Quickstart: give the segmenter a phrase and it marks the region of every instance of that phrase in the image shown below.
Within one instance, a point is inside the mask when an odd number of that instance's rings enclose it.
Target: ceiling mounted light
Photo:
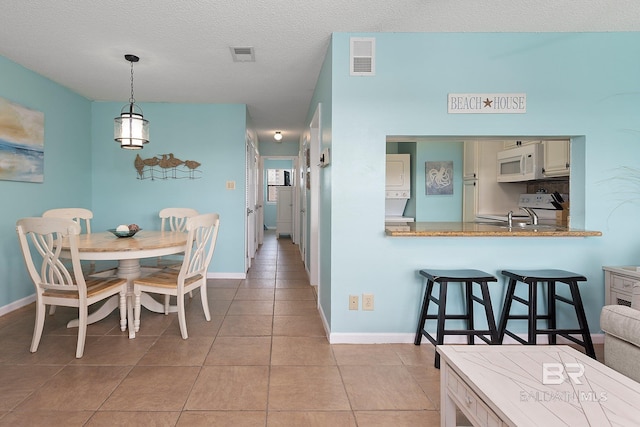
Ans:
[[[143,116],[141,108],[135,104],[134,93],[133,63],[139,61],[139,57],[127,53],[124,58],[131,63],[131,95],[129,100],[129,104],[124,106],[121,111],[120,116],[114,119],[114,139],[121,144],[121,148],[128,149],[142,149],[144,144],[149,143],[149,131],[148,127],[149,123]]]
[[[277,141],[281,141],[283,137],[281,132],[280,131],[276,131],[274,135],[274,139]]]

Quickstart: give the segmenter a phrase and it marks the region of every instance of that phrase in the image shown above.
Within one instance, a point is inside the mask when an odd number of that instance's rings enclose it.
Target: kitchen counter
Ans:
[[[385,235],[393,237],[582,237],[601,236],[602,232],[576,229],[553,225],[543,224],[537,227],[531,225],[524,227],[516,225],[510,228],[505,223],[471,222],[417,222],[404,225],[388,225],[385,229]]]

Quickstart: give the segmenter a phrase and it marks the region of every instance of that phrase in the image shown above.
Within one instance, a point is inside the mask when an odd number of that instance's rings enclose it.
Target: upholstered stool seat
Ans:
[[[473,269],[453,270],[422,269],[420,273],[427,281],[420,316],[414,341],[414,345],[420,345],[423,334],[434,346],[443,344],[445,335],[465,335],[467,339],[467,344],[471,345],[475,343],[475,336],[490,344],[497,343],[497,330],[489,294],[488,283],[497,281],[496,277],[482,271]],[[447,312],[447,292],[449,282],[462,283],[464,292],[464,314],[451,314]],[[480,303],[484,307],[487,323],[487,329],[477,330],[474,324],[474,302]],[[466,328],[460,329],[445,329],[446,320],[461,320],[466,321]],[[436,319],[436,337],[432,336],[426,329],[426,321]],[[438,306],[437,314],[428,314],[428,309],[431,301]],[[473,283],[480,285],[481,297],[475,296],[473,290]],[[436,351],[434,366],[439,369],[440,364],[439,355]],[[434,283],[439,283],[439,291],[437,299],[434,293]]]
[[[544,269],[542,270],[503,270],[501,274],[509,278],[507,290],[498,329],[498,342],[502,343],[506,334],[522,344],[535,345],[538,335],[548,335],[548,344],[556,344],[558,335],[584,347],[586,354],[595,359],[595,353],[589,330],[583,305],[578,286],[578,282],[587,281],[586,277],[569,271],[552,269]],[[578,328],[557,328],[557,309],[555,303],[559,301],[572,306],[578,323]],[[527,320],[527,340],[506,329],[509,320]],[[538,313],[538,283],[547,283],[546,315]],[[527,314],[511,314],[512,304],[514,300],[528,307]],[[569,286],[570,297],[566,297],[556,294],[556,283],[563,283]],[[518,283],[524,283],[528,288],[527,297],[521,297],[514,294]],[[546,320],[547,328],[541,328],[538,324],[538,320]],[[582,339],[577,339],[574,335],[579,335]]]

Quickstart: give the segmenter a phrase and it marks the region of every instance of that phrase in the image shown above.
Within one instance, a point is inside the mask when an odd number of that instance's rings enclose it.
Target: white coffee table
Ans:
[[[630,379],[599,362],[568,346],[478,345],[474,346],[454,345],[444,345],[436,347],[441,356],[441,426],[456,426],[456,407],[476,426],[599,426],[638,426],[640,422],[640,384]]]

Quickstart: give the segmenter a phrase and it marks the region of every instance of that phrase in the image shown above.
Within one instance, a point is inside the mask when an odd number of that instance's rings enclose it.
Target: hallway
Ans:
[[[198,293],[189,304],[187,314],[188,340],[181,340],[176,314],[164,315],[143,311],[140,331],[132,341],[119,329],[117,313],[89,327],[84,358],[74,359],[77,329],[67,329],[64,324],[75,315],[73,310],[62,307],[46,319],[44,335],[37,353],[29,353],[35,310],[32,304],[0,318],[0,425],[95,426],[134,425],[183,426],[212,425],[235,426],[439,426],[439,372],[433,368],[433,347],[429,345],[329,345],[316,306],[315,293],[309,284],[298,249],[287,237],[276,238],[272,230],[267,232],[246,280],[209,280],[208,295],[212,317],[211,323],[204,320]]]

